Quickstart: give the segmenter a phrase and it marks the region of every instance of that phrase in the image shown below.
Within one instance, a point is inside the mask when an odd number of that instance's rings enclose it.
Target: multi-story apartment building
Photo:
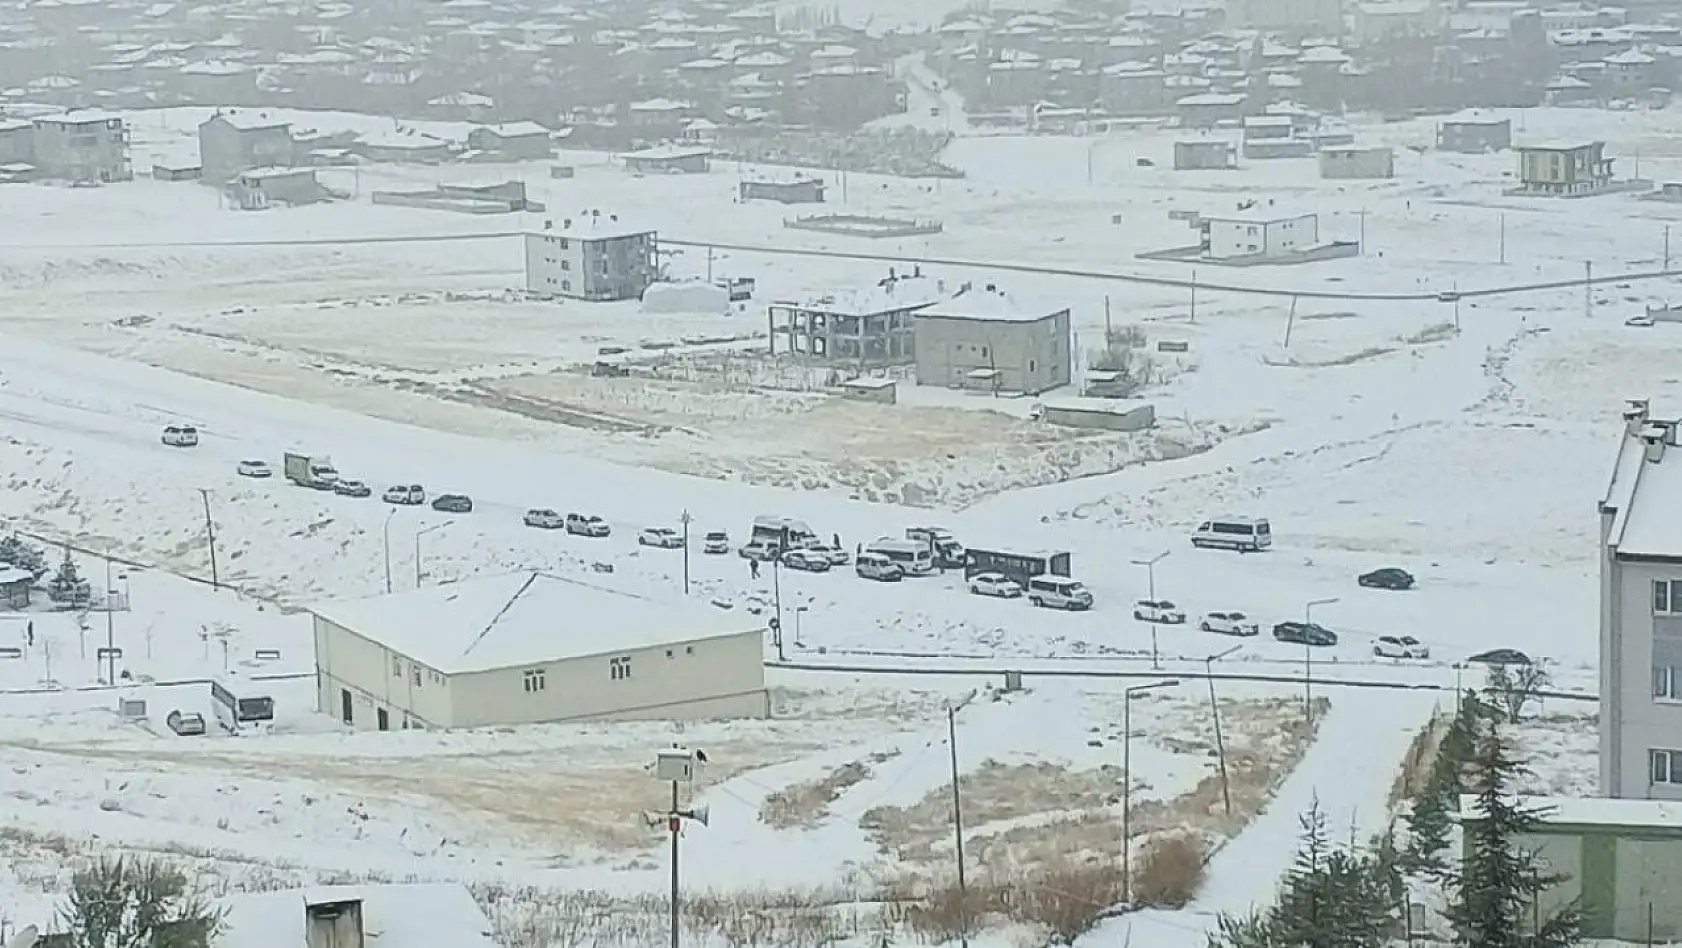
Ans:
[[[34,119],[34,162],[43,174],[49,177],[88,182],[113,182],[130,180],[132,176],[129,153],[129,133],[121,117],[99,112],[71,112]]]
[[[1682,420],[1653,418],[1645,401],[1631,401],[1625,410],[1615,468],[1599,505],[1602,548],[1600,576],[1600,788],[1604,797],[1682,800],[1682,517],[1682,449],[1677,446]]]
[[[575,219],[566,217],[557,228],[552,220],[541,233],[525,234],[525,271],[528,292],[541,296],[600,301],[639,299],[658,276],[656,231],[622,224],[616,215],[604,216],[594,211]]]

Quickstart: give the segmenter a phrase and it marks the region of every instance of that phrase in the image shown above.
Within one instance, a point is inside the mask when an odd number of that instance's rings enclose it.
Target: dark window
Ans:
[[[628,680],[632,675],[631,657],[627,656],[610,659],[610,679],[615,680]]]

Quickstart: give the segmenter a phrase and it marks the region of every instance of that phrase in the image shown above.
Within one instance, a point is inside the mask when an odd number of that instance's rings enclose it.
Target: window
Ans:
[[[571,282],[568,280],[563,280],[561,285],[563,290],[570,291],[572,288]]]
[[[1682,614],[1682,580],[1656,580],[1653,584],[1653,611],[1655,615],[1673,615]]]
[[[567,238],[559,238],[559,244],[560,248],[564,250],[569,248],[569,242]]]
[[[671,649],[667,649],[665,653],[666,657],[670,659],[674,658],[674,651]]]
[[[546,672],[542,669],[529,669],[523,672],[523,681],[524,691],[529,694],[541,692],[546,690]]]
[[[610,678],[615,681],[628,680],[632,675],[631,657],[627,656],[610,659]]]
[[[981,347],[980,352],[981,357],[985,359],[990,357],[989,349],[986,347]]]
[[[423,683],[422,672],[422,668],[417,665],[411,665],[411,676],[413,687],[421,687]]]
[[[561,270],[566,271],[571,271],[570,260],[560,260],[560,266]]]
[[[392,673],[394,678],[401,678],[403,674],[403,663],[401,658],[394,655],[392,658]]]
[[[1682,667],[1655,664],[1653,668],[1653,696],[1656,700],[1682,702]]]
[[[694,646],[690,646],[686,646],[685,653],[689,655],[694,655]]]
[[[1651,780],[1653,784],[1675,785],[1682,784],[1682,751],[1674,750],[1656,750],[1650,750]]]

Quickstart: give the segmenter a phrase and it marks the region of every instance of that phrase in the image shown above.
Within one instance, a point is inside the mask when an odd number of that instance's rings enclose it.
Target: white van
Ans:
[[[881,554],[899,566],[906,576],[923,576],[934,572],[935,567],[931,550],[927,545],[908,539],[898,539],[890,537],[881,537],[865,546],[864,552]]]
[[[1213,548],[1255,552],[1270,548],[1272,541],[1269,521],[1265,519],[1236,517],[1219,517],[1201,523],[1191,536],[1192,546],[1199,548]]]
[[[1084,611],[1092,608],[1094,601],[1093,595],[1082,583],[1067,577],[1047,574],[1030,578],[1027,585],[1027,597],[1032,604],[1040,607],[1076,611]]]

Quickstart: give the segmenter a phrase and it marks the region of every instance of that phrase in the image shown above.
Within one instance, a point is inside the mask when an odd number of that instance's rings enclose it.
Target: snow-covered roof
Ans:
[[[549,129],[533,121],[519,121],[508,123],[481,126],[479,130],[501,138],[515,138],[540,136],[547,137],[551,134]]]
[[[310,609],[316,615],[443,674],[471,673],[753,633],[763,629],[763,622],[742,613],[728,612],[683,601],[662,601],[540,572],[530,571],[443,585],[390,596],[324,604]]]
[[[1269,205],[1255,207],[1238,211],[1201,214],[1202,220],[1214,222],[1254,224],[1270,224],[1316,217],[1314,213],[1288,210]]]
[[[443,943],[456,948],[496,948],[491,936],[492,926],[464,886],[451,884],[339,886],[233,895],[218,900],[227,913],[217,943],[228,948],[260,948],[271,945],[306,945],[305,905],[357,900],[362,903],[362,920],[368,943],[386,948],[410,948]]]
[[[622,156],[628,159],[644,161],[678,160],[680,159],[709,156],[713,153],[712,149],[702,146],[687,146],[661,145],[638,151],[629,153]]]
[[[1542,810],[1541,825],[1598,826],[1682,829],[1682,801],[1564,797],[1523,797],[1520,802],[1526,807]],[[1476,820],[1478,811],[1478,798],[1468,794],[1460,797],[1461,820]]]
[[[26,581],[33,582],[34,576],[26,570],[10,566],[0,566],[0,585],[8,585]]]
[[[800,300],[777,300],[779,304],[835,315],[860,316],[919,309],[940,301],[947,295],[941,283],[929,277],[917,275],[886,277],[875,285],[850,291],[832,292],[809,296]]]
[[[53,124],[72,125],[103,124],[113,121],[122,122],[121,116],[114,113],[90,109],[43,116],[34,120],[39,124]]]
[[[1602,508],[1615,514],[1606,542],[1621,556],[1648,557],[1682,557],[1682,532],[1676,528],[1673,512],[1682,504],[1682,446],[1677,445],[1674,430],[1682,422],[1647,416],[1635,430],[1626,422],[1620,429],[1621,441],[1617,461],[1602,501]],[[1647,460],[1644,436],[1668,442],[1656,460]]]
[[[249,131],[289,127],[290,123],[280,119],[265,111],[235,109],[217,113],[212,119],[219,118],[234,128],[244,131]]]
[[[916,314],[918,318],[954,319],[981,322],[1008,322],[1017,323],[1038,322],[1068,311],[1064,307],[1021,300],[994,285],[979,286],[965,283],[951,296]]]

